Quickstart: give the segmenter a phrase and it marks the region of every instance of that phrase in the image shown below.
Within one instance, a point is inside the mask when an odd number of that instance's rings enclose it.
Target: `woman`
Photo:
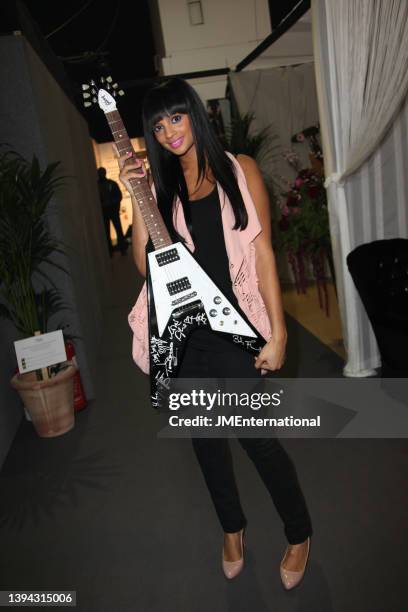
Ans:
[[[201,265],[234,305],[239,305],[267,342],[256,359],[204,329],[196,330],[190,337],[180,370],[179,377],[210,378],[222,377],[251,378],[261,375],[261,370],[277,371],[285,361],[286,331],[279,284],[271,242],[269,202],[261,174],[254,160],[244,155],[232,156],[224,151],[211,127],[204,107],[195,91],[184,80],[172,78],[150,90],[145,97],[143,109],[144,133],[158,207],[172,236],[185,241]],[[292,462],[277,439],[239,438],[239,442],[253,461],[270,494],[283,522],[289,544],[281,563],[280,571],[283,584],[287,589],[293,588],[302,579],[308,558],[311,532],[310,519]],[[227,578],[234,578],[243,569],[243,539],[246,523],[235,482],[228,440],[215,438],[193,438],[193,446],[224,532],[222,567]],[[146,332],[141,331],[146,319],[146,295],[142,292],[130,317],[132,328],[135,334],[134,355],[136,362],[146,371]],[[148,234],[136,202],[133,201],[133,218],[132,239],[134,259],[141,274],[145,276],[145,250]],[[119,158],[121,180],[131,194],[129,178],[145,175],[141,162],[130,160],[130,153]]]

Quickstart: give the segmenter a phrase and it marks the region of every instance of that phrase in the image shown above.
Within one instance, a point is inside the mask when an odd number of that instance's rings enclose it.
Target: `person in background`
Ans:
[[[110,235],[110,222],[112,221],[116,232],[118,248],[123,256],[127,253],[128,244],[124,236],[119,216],[120,208],[120,203],[122,199],[122,193],[117,183],[106,177],[106,170],[103,166],[98,169],[98,185],[104,221],[105,230],[107,239],[110,256],[112,256],[114,249]]]

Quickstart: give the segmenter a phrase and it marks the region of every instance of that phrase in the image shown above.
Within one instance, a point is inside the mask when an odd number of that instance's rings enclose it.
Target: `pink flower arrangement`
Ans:
[[[328,312],[328,296],[325,275],[325,263],[327,259],[333,278],[334,274],[332,259],[326,194],[323,175],[312,168],[300,168],[298,156],[292,152],[285,152],[284,157],[297,172],[297,176],[292,183],[282,177],[280,188],[285,185],[284,189],[280,191],[281,199],[280,203],[281,215],[278,224],[280,232],[279,244],[286,252],[294,275],[297,291],[306,293],[306,272],[305,259],[310,259],[317,283],[320,306]]]

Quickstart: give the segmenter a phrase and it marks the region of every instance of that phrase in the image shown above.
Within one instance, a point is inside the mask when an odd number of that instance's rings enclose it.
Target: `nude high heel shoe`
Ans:
[[[286,555],[286,551],[281,563],[280,568],[280,572],[281,580],[283,585],[286,590],[290,590],[297,586],[301,581],[304,575],[310,551],[310,536],[307,540],[307,552],[304,565],[301,571],[292,571],[285,569],[282,565],[284,559]]]
[[[236,577],[242,570],[244,566],[244,556],[245,534],[245,528],[243,528],[240,533],[241,548],[242,554],[240,559],[236,561],[227,561],[224,559],[224,555],[222,552],[222,568],[225,575],[227,579],[232,579]]]

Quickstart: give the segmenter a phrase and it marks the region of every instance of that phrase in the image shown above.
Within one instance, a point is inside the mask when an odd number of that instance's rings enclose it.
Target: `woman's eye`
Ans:
[[[173,123],[177,123],[181,121],[182,118],[181,115],[177,114],[179,115],[174,115],[171,120],[172,120]]]
[[[157,125],[153,127],[153,131],[154,133],[158,133],[161,129],[162,127],[161,125]]]

